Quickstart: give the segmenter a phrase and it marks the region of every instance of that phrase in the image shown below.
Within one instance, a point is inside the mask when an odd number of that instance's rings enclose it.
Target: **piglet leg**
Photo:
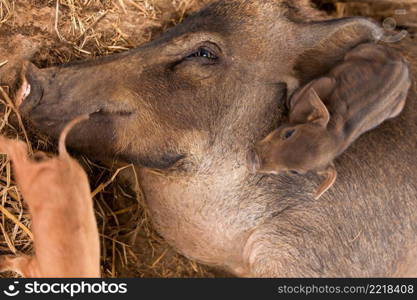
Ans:
[[[328,168],[323,171],[318,172],[319,175],[324,176],[325,176],[325,179],[318,189],[316,193],[315,198],[317,200],[329,189],[330,189],[335,182],[337,177],[337,172],[333,164],[331,164]]]

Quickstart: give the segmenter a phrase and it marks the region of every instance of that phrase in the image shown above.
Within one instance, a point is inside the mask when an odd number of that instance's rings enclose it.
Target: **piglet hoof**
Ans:
[[[337,172],[333,164],[326,169],[326,170],[318,172],[318,174],[326,177],[324,181],[320,186],[317,191],[315,196],[315,200],[317,200],[327,191],[332,187],[336,180],[337,176]]]

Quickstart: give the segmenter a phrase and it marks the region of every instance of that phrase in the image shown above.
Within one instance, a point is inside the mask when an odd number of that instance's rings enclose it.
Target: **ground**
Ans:
[[[29,141],[34,149],[53,152],[54,147],[47,138],[25,128],[15,112],[12,101],[14,84],[18,81],[17,66],[25,56],[41,68],[81,59],[88,59],[126,50],[140,45],[156,37],[169,27],[178,23],[189,14],[203,6],[212,0],[111,0],[107,1],[89,0],[0,0],[0,84],[0,132],[9,136],[18,136]],[[198,264],[179,255],[155,232],[148,217],[145,201],[141,195],[136,196],[129,187],[120,179],[125,171],[132,171],[131,165],[118,169],[104,166],[83,156],[77,156],[89,174],[95,202],[96,214],[100,230],[102,250],[102,272],[105,277],[133,276],[138,277],[215,277],[228,275]],[[9,163],[3,155],[0,160],[0,254],[30,253],[32,249],[30,226],[30,217],[14,183]],[[398,30],[407,30],[409,35],[415,35],[417,27],[417,0],[383,0],[379,1],[341,0],[312,0],[313,4],[331,16],[339,17],[357,15],[372,17],[385,24],[388,29],[396,25]],[[14,274],[2,274],[8,277]]]

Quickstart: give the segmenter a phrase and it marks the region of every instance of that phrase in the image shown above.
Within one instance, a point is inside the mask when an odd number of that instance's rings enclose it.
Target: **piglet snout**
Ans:
[[[249,170],[253,173],[256,173],[261,167],[261,161],[259,157],[259,156],[255,150],[250,150],[247,156],[247,162]]]

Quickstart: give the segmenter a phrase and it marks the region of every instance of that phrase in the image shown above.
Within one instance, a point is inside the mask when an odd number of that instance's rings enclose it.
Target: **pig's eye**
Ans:
[[[294,175],[300,175],[300,173],[298,171],[294,170],[289,170],[290,173]]]
[[[190,58],[193,57],[201,57],[211,59],[217,59],[217,56],[209,50],[204,48],[199,48],[198,50],[189,56]]]
[[[213,64],[217,62],[219,57],[215,54],[215,52],[211,50],[206,47],[200,47],[196,50],[185,59],[189,60],[193,60],[198,59],[202,61],[202,63],[209,64]]]
[[[290,138],[294,135],[295,131],[295,129],[289,129],[291,130],[286,130],[282,135],[282,139],[285,140],[289,139]]]

